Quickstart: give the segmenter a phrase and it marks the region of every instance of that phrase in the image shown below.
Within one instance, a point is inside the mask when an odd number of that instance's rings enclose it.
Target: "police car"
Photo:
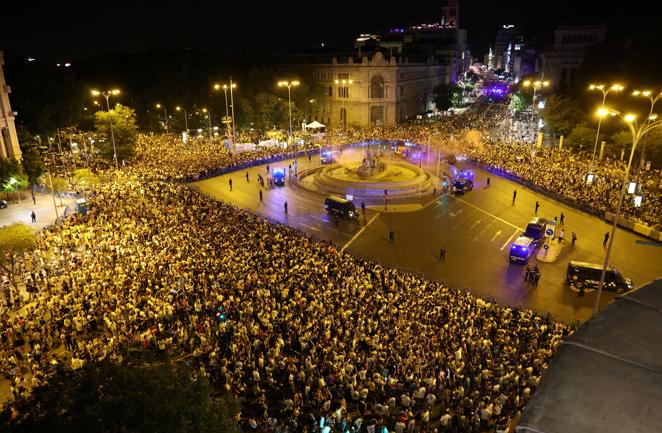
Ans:
[[[285,176],[286,178],[285,168],[277,168],[273,170],[272,177],[275,185],[280,186],[284,186],[285,184]]]
[[[513,263],[526,264],[533,253],[534,253],[536,245],[536,241],[532,238],[522,235],[517,238],[512,244],[510,250],[510,262]]]
[[[453,180],[452,187],[452,192],[456,194],[463,194],[473,189],[473,182],[471,179],[465,178],[460,177]]]

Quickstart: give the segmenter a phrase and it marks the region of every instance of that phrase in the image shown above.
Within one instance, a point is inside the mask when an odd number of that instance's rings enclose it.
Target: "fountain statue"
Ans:
[[[363,178],[370,177],[374,176],[380,173],[384,170],[385,166],[380,160],[378,156],[373,152],[371,150],[367,150],[363,159],[362,165],[356,168],[356,173],[359,177]]]

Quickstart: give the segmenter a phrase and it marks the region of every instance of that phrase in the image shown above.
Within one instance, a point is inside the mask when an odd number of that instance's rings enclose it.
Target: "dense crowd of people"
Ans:
[[[28,304],[18,313],[5,308],[0,315],[0,370],[10,382],[15,412],[28,411],[29,390],[45,382],[56,363],[75,368],[97,359],[126,360],[128,348],[140,346],[172,359],[186,358],[219,389],[232,393],[241,403],[240,425],[247,430],[274,431],[351,431],[356,432],[491,431],[504,426],[524,407],[560,342],[572,332],[572,327],[528,311],[497,305],[460,291],[352,256],[290,228],[271,223],[247,211],[199,195],[182,183],[250,164],[291,156],[292,149],[275,148],[232,154],[220,142],[197,140],[187,143],[165,136],[140,136],[136,159],[94,189],[87,216],[77,215],[39,234],[37,248],[19,263],[26,293],[8,292],[10,304],[22,295]],[[501,143],[475,131],[492,131],[503,121],[489,108],[451,117],[433,125],[411,125],[369,132],[353,130],[327,134],[327,144],[373,139],[442,144],[447,153],[466,154],[476,161],[518,177],[585,206],[603,210],[614,209],[624,166],[614,161],[598,163],[595,184],[588,188],[582,183],[587,161],[563,151],[558,158],[532,156],[530,145]],[[660,223],[660,195],[651,188],[644,208],[625,205],[626,214],[657,227]]]
[[[4,312],[0,317],[0,369],[11,382],[14,411],[28,411],[29,390],[47,380],[54,364],[66,363],[73,369],[97,359],[125,360],[129,347],[140,346],[172,358],[184,356],[216,386],[234,394],[242,404],[240,424],[247,430],[274,431],[409,431],[489,431],[505,425],[526,403],[559,343],[573,328],[536,314],[486,302],[467,293],[353,257],[329,245],[235,207],[208,199],[173,179],[187,179],[197,171],[234,162],[203,145],[185,150],[188,158],[163,150],[182,145],[167,138],[144,138],[135,164],[119,171],[111,181],[97,186],[87,216],[75,215],[62,224],[40,233],[37,248],[21,262],[24,285],[35,288],[31,302],[19,313]],[[207,161],[197,159],[206,152]]]
[[[442,151],[449,155],[465,155],[488,168],[499,170],[504,174],[516,177],[534,187],[545,190],[549,194],[574,204],[578,207],[600,213],[616,211],[626,166],[625,162],[608,158],[595,161],[592,167],[593,179],[591,185],[587,184],[587,176],[591,162],[591,155],[579,154],[567,149],[545,148],[536,152],[531,143],[516,139],[528,137],[526,121],[510,119],[505,105],[479,102],[461,114],[447,117],[433,124],[406,124],[390,129],[362,130],[351,130],[332,136],[332,141],[339,143],[374,139],[388,141],[392,140],[407,141],[424,145],[430,144],[433,149],[439,145]],[[636,207],[632,193],[625,196],[622,206],[622,215],[633,221],[645,224],[656,229],[662,229],[662,170],[654,169],[638,173],[632,168],[630,178],[641,183],[642,206]]]

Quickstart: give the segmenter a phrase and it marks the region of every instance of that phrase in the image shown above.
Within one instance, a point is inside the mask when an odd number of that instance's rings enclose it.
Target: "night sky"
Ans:
[[[230,52],[237,48],[267,52],[300,50],[324,44],[338,48],[349,48],[357,34],[413,24],[439,22],[444,1],[400,2],[401,7],[392,1],[348,2],[271,2],[265,6],[263,1],[235,2],[217,1],[210,5],[198,1],[160,2],[135,1],[131,2],[120,1],[106,2],[100,0],[83,4],[62,4],[58,1],[34,2],[25,1],[9,1],[14,14],[2,17],[5,27],[0,28],[0,48],[38,57],[46,56],[59,61],[72,61],[94,55],[176,48],[184,48]],[[575,0],[550,2],[498,1],[461,1],[461,27],[467,29],[472,52],[476,56],[482,56],[494,40],[497,28],[504,24],[518,24],[542,44],[551,42],[552,32],[559,22],[596,23],[607,20],[611,30],[642,29],[660,16],[653,8],[654,1],[628,1],[624,8],[616,8],[605,2]],[[99,8],[105,4],[110,5],[106,11]]]

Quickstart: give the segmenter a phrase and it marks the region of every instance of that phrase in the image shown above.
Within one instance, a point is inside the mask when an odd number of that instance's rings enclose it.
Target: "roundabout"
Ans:
[[[297,178],[299,186],[310,191],[325,195],[333,195],[350,196],[354,199],[370,202],[381,202],[386,200],[410,201],[432,193],[435,187],[436,178],[423,169],[404,160],[396,159],[390,155],[369,150],[347,149],[334,163],[311,168],[300,172]]]

